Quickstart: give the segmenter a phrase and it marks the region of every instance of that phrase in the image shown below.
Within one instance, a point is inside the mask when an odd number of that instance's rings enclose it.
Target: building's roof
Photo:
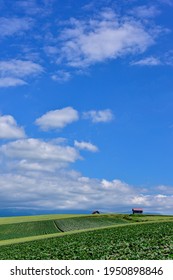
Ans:
[[[100,212],[98,211],[93,211],[92,214],[97,214],[95,213],[100,214]]]
[[[133,211],[143,211],[143,209],[141,208],[132,208]]]

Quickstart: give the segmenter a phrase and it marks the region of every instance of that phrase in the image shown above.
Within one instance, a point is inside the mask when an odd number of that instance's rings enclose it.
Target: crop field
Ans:
[[[30,236],[35,236],[44,234],[48,234],[55,233],[59,231],[56,226],[54,222],[55,221],[48,220],[48,221],[28,222],[9,224],[0,225],[0,240],[4,240],[9,239],[18,238]]]
[[[29,222],[23,222],[10,224],[6,223],[4,224],[0,224],[0,241],[5,240],[20,238],[54,233],[85,229],[101,227],[119,224],[130,222],[122,217],[114,215],[102,215],[100,216],[87,216],[81,217],[79,216],[75,217],[73,216],[69,218],[68,217],[63,219],[61,218],[55,220],[51,219],[46,221],[44,220]]]
[[[173,222],[162,222],[160,223],[155,222],[151,223],[129,224],[125,226],[120,226],[112,228],[94,230],[61,236],[53,238],[6,246],[1,246],[0,255],[0,259],[62,259],[60,260],[67,259],[75,260],[92,259],[116,260],[127,259],[153,259],[157,260],[166,259],[173,259]]]
[[[57,226],[61,231],[65,232],[73,230],[77,230],[93,228],[102,227],[126,223],[130,222],[122,217],[118,217],[114,215],[103,216],[99,216],[95,215],[97,216],[81,217],[73,218],[61,219],[55,220],[55,222]]]
[[[51,215],[22,217],[0,218],[0,259],[63,259],[125,259],[173,259],[173,216],[151,215],[106,214],[100,215],[65,215]]]

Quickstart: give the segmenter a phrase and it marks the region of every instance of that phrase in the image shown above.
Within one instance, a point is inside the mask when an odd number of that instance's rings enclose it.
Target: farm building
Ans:
[[[143,209],[141,208],[132,208],[133,215],[134,214],[142,214],[143,213]]]
[[[100,214],[100,212],[98,211],[93,211],[92,214]]]

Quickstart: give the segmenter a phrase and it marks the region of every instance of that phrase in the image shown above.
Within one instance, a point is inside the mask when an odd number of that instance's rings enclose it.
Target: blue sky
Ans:
[[[91,211],[97,209],[104,212],[130,211],[132,207],[143,207],[145,212],[173,213],[173,85],[172,81],[173,69],[173,26],[172,22],[173,2],[168,0],[142,1],[114,1],[108,0],[96,1],[16,0],[0,0],[0,49],[1,53],[0,64],[0,184],[1,194],[0,199],[1,209],[31,211]]]

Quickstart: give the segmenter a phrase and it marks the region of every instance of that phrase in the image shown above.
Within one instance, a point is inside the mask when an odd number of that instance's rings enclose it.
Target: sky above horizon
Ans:
[[[66,1],[52,0],[0,0],[0,124],[0,209],[72,210],[99,210],[104,212],[129,211],[134,207],[143,207],[145,212],[173,213],[173,77],[173,2],[169,0],[142,1],[132,0],[99,0]]]

